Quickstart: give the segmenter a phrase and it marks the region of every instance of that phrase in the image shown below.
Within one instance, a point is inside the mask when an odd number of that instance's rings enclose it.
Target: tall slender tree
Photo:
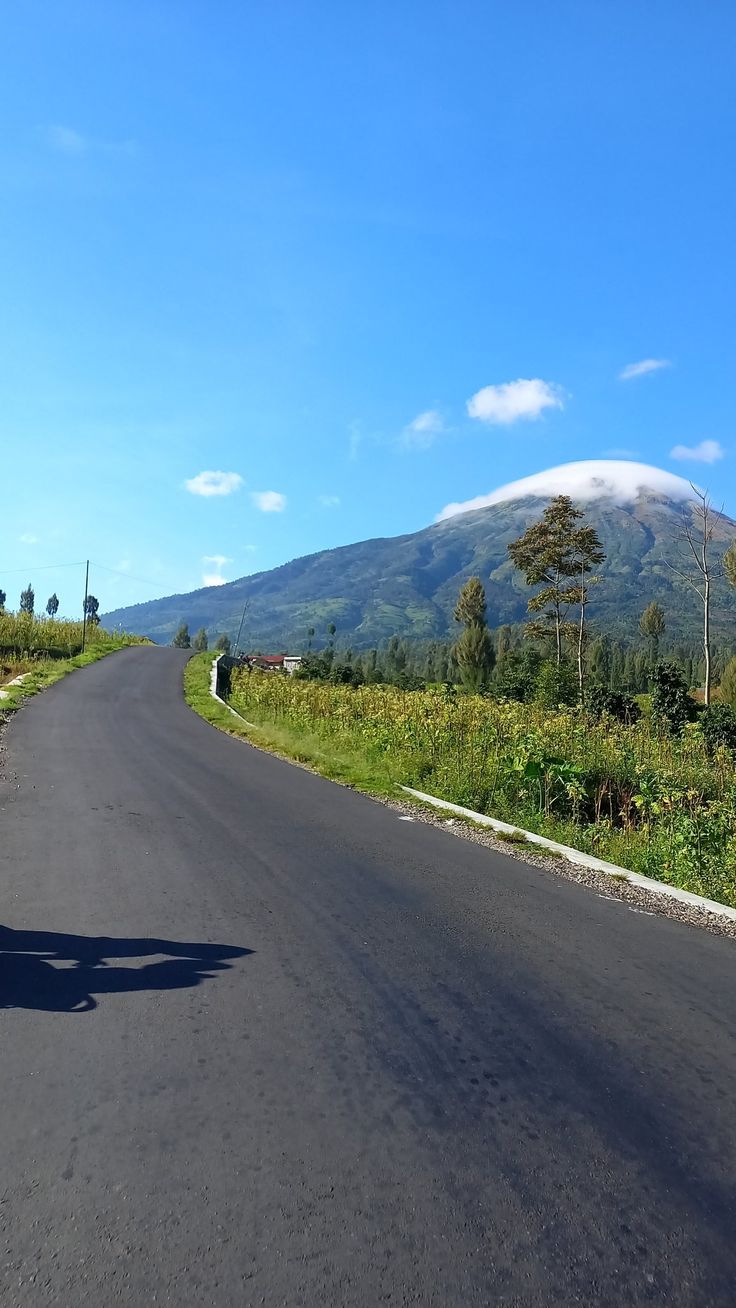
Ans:
[[[55,618],[59,608],[59,601],[55,592],[48,599],[46,607],[46,612],[51,619]]]
[[[652,601],[645,609],[640,618],[639,627],[641,634],[649,641],[649,658],[651,669],[655,667],[658,660],[660,638],[664,633],[666,626],[664,609],[656,601]]]
[[[596,531],[592,524],[583,524],[573,532],[572,543],[578,578],[574,598],[579,608],[579,616],[577,628],[577,660],[579,695],[582,704],[585,694],[585,654],[587,637],[586,620],[586,610],[590,601],[590,586],[600,583],[601,577],[592,570],[604,562],[606,555]]]
[[[713,541],[715,530],[722,517],[722,512],[714,510],[708,493],[701,491],[691,483],[693,493],[692,520],[684,523],[679,538],[685,549],[685,560],[680,567],[666,559],[671,570],[691,587],[700,598],[703,608],[704,701],[707,707],[711,700],[711,644],[710,623],[713,582],[723,576],[726,569],[723,559],[714,558]]]
[[[27,588],[21,592],[20,601],[20,611],[33,616],[35,605],[35,594],[31,583],[29,582]]]
[[[480,578],[476,576],[469,579],[461,589],[454,612],[455,621],[463,625],[463,631],[453,648],[453,654],[458,666],[463,683],[467,688],[476,692],[480,691],[487,682],[494,665],[494,652],[492,640],[486,621],[487,602],[483,585]]]

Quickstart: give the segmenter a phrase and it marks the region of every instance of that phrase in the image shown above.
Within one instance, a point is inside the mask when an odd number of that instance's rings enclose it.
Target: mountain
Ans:
[[[318,645],[328,623],[336,623],[339,644],[370,648],[394,634],[423,639],[448,637],[453,631],[453,608],[459,588],[468,577],[477,573],[486,584],[490,625],[523,621],[529,590],[509,562],[506,546],[540,515],[552,495],[569,492],[600,534],[607,556],[589,613],[593,627],[611,634],[634,636],[641,611],[654,598],[666,609],[668,637],[697,639],[702,611],[697,596],[667,563],[688,571],[687,553],[678,539],[685,525],[696,523],[692,486],[682,478],[646,465],[614,461],[587,461],[551,469],[462,504],[448,505],[433,525],[408,535],[370,540],[302,557],[281,566],[225,584],[113,611],[103,616],[104,625],[133,631],[169,643],[179,623],[186,620],[192,633],[203,625],[212,636],[225,631],[234,638],[247,602],[242,645],[265,650],[303,649],[308,627],[316,627]],[[736,595],[722,582],[715,583],[713,598],[713,634],[722,636],[734,630]],[[712,546],[714,558],[736,539],[736,523],[724,515],[716,524]]]

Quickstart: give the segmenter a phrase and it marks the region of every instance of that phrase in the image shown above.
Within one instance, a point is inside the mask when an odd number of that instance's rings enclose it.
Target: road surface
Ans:
[[[418,823],[401,822],[393,811],[218,733],[186,708],[180,686],[185,655],[175,650],[136,647],[76,673],[28,704],[8,726],[0,798],[1,1043],[0,1302],[10,1305],[363,1305],[732,1305],[736,1300],[736,1041],[734,1037],[735,943],[668,920],[638,913],[546,872]]]

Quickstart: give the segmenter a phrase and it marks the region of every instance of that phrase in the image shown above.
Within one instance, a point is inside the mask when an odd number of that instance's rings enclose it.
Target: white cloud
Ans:
[[[38,537],[32,533],[24,533],[19,537],[19,541],[24,544],[33,545],[38,543]]]
[[[494,425],[510,425],[522,419],[537,420],[546,408],[563,408],[564,391],[558,385],[538,379],[520,379],[502,384],[486,386],[473,395],[467,402],[467,412],[470,417]]]
[[[562,465],[507,484],[489,493],[464,502],[448,504],[437,516],[436,521],[442,521],[463,513],[495,504],[528,497],[546,498],[566,493],[578,502],[607,498],[620,505],[634,502],[641,491],[651,491],[678,500],[694,499],[693,487],[687,480],[665,470],[635,462],[600,460],[589,460]]]
[[[360,424],[357,420],[352,420],[348,426],[349,440],[349,457],[352,462],[356,460],[362,443],[364,439]]]
[[[619,374],[619,379],[624,381],[633,379],[672,366],[670,360],[664,359],[647,358],[641,361],[625,366]]]
[[[252,492],[251,498],[256,507],[263,512],[281,512],[285,509],[287,501],[285,495],[274,491],[264,491],[260,492]]]
[[[404,448],[411,449],[426,449],[433,443],[435,438],[444,431],[444,422],[441,414],[436,410],[427,410],[417,415],[402,431],[400,441]]]
[[[318,501],[322,507],[330,508],[339,506],[341,502],[340,497],[336,495],[323,494],[318,497]]]
[[[82,134],[71,128],[58,124],[52,124],[46,130],[47,142],[55,149],[63,153],[77,155],[84,153],[88,147],[88,141]]]
[[[204,497],[225,496],[237,491],[243,485],[243,478],[237,472],[209,471],[203,471],[184,483],[185,487],[190,493]]]
[[[711,464],[724,457],[725,452],[719,442],[714,439],[704,440],[694,447],[689,447],[682,445],[677,445],[670,451],[670,457],[676,460],[700,462]]]
[[[227,579],[222,576],[222,570],[226,564],[230,563],[234,560],[226,556],[220,554],[209,556],[203,556],[202,562],[205,566],[205,571],[202,578],[202,585],[208,587],[226,584]],[[207,565],[216,570],[207,570]]]
[[[101,153],[124,155],[134,155],[137,151],[136,142],[130,139],[117,141],[96,139],[86,136],[75,129],[63,124],[51,124],[42,129],[42,133],[48,145],[57,152],[72,156],[80,156],[93,151]]]

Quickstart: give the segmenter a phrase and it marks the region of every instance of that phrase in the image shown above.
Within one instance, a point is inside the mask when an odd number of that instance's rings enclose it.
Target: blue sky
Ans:
[[[732,3],[590,3],[296,0],[103,4],[27,1],[3,12],[3,76],[0,82],[0,440],[4,483],[0,579],[12,605],[29,577],[42,597],[56,588],[67,612],[79,605],[80,573],[40,569],[89,557],[126,575],[93,569],[92,586],[104,609],[267,568],[297,555],[349,541],[416,530],[443,509],[554,464],[620,451],[699,481],[736,516],[733,425],[736,9]],[[659,364],[626,379],[621,371],[645,361]]]

